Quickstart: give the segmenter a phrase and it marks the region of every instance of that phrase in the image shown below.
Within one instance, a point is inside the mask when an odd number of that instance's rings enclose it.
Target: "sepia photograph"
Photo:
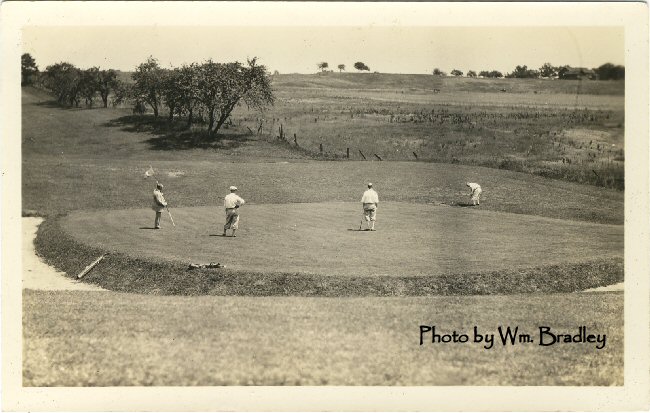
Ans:
[[[50,15],[33,5],[16,14],[4,3],[2,16],[15,20],[3,31],[3,40],[14,39],[12,72],[3,74],[3,359],[7,378],[7,341],[18,347],[10,367],[21,395],[8,410],[59,410],[59,405],[29,404],[30,395],[89,389],[88,397],[108,388],[173,394],[176,388],[243,392],[259,402],[257,409],[290,409],[291,404],[265,403],[246,393],[305,389],[321,395],[297,406],[305,410],[356,409],[353,404],[327,404],[333,389],[360,401],[361,410],[439,410],[444,406],[429,398],[428,404],[364,404],[363,389],[391,394],[400,389],[469,396],[475,388],[480,401],[503,388],[530,389],[533,386],[634,396],[626,406],[647,406],[647,4],[573,4],[558,16],[540,3],[538,25],[522,6],[376,3],[123,4],[101,19],[108,7],[92,2],[74,11],[66,1]],[[80,405],[85,410],[236,410],[236,404],[104,404],[96,398]],[[504,24],[487,24],[484,15],[505,13]],[[446,409],[481,408],[462,400]],[[555,404],[522,405],[522,409],[549,408]],[[571,11],[584,11],[591,20],[579,20]],[[575,397],[587,409],[591,396]]]

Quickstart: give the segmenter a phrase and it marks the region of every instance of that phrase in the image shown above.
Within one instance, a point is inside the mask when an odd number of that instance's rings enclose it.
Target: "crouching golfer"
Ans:
[[[229,187],[230,193],[224,199],[224,204],[226,216],[226,221],[223,232],[222,236],[226,236],[226,231],[230,228],[232,231],[232,237],[236,237],[236,230],[238,229],[239,217],[239,208],[245,204],[245,200],[240,197],[236,194],[237,188],[238,187],[232,186]]]
[[[470,195],[473,207],[480,204],[480,196],[482,192],[481,186],[479,184],[475,183],[469,183],[469,182],[465,184],[470,188]]]
[[[157,182],[156,188],[153,192],[153,203],[152,208],[155,212],[155,224],[154,229],[160,229],[160,223],[162,212],[167,205],[167,202],[165,201],[163,193],[162,194],[163,185]]]
[[[379,200],[377,192],[373,188],[373,184],[368,182],[368,189],[364,193],[362,197],[361,203],[363,204],[363,211],[365,219],[367,223],[368,227],[371,231],[375,231],[374,225],[376,220],[376,212],[378,205]]]

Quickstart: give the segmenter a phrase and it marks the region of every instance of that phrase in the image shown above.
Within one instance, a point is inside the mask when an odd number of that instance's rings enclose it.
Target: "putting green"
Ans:
[[[221,207],[198,207],[171,209],[177,227],[172,226],[166,213],[163,217],[163,230],[152,230],[154,213],[146,209],[73,212],[63,220],[63,228],[78,241],[89,245],[138,257],[193,263],[219,262],[232,269],[260,272],[302,273],[344,276],[417,276],[477,272],[587,261],[596,258],[623,256],[623,226],[597,224],[487,211],[470,207],[455,207],[387,202],[381,204],[377,216],[376,232],[358,231],[361,217],[360,205],[356,203],[334,203],[247,205],[242,208],[240,227],[236,238],[221,236],[225,216]]]

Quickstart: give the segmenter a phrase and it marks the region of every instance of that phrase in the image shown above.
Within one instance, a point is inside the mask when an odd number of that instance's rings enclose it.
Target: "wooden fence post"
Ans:
[[[360,149],[358,150],[363,159],[366,160],[366,157],[365,156]]]
[[[350,157],[350,148],[347,148],[346,151],[346,155],[348,160]]]
[[[416,152],[413,152],[413,154],[416,159],[417,161],[418,159],[418,157]]]
[[[321,143],[319,144],[320,154],[324,153],[323,152],[323,144]]]

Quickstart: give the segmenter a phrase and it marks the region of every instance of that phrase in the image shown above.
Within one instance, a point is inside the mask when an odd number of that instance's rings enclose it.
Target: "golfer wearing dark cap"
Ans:
[[[155,224],[154,229],[160,229],[160,223],[162,212],[167,205],[167,202],[165,201],[163,193],[162,194],[163,185],[157,182],[156,188],[153,192],[153,202],[152,209],[156,212],[155,219]]]

